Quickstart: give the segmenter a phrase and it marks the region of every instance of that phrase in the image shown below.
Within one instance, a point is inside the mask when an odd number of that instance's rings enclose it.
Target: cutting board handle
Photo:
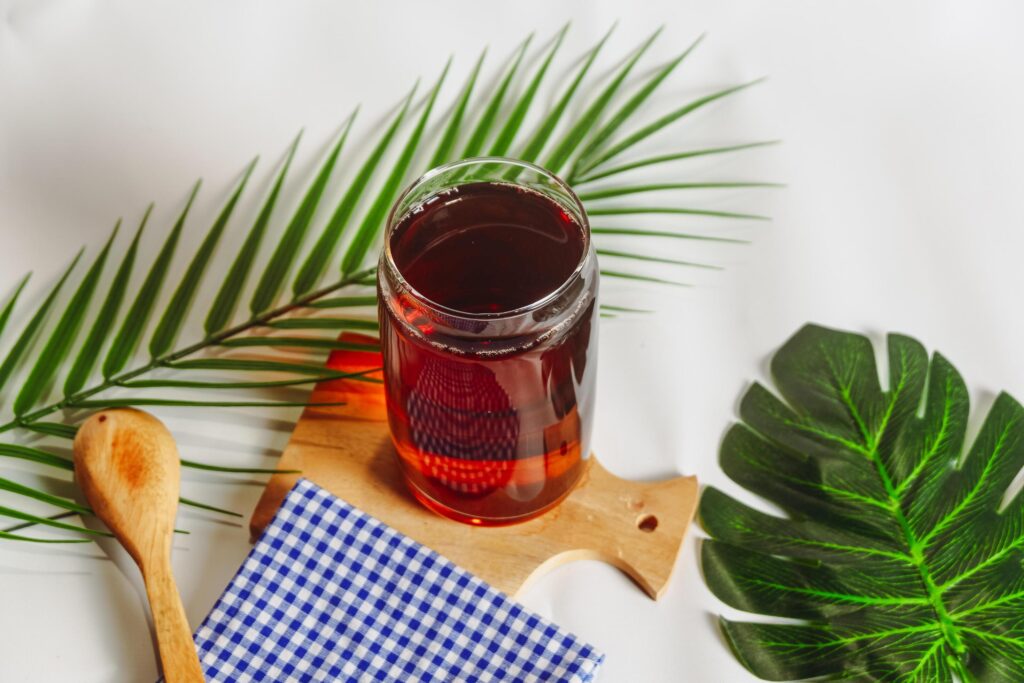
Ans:
[[[583,480],[571,495],[583,518],[576,514],[569,518],[553,515],[552,526],[563,524],[571,528],[574,547],[552,556],[534,570],[517,593],[521,592],[534,580],[554,568],[579,559],[599,560],[617,567],[632,579],[652,598],[656,599],[664,593],[671,578],[680,548],[695,512],[698,496],[698,485],[695,477],[689,476],[651,482],[640,482],[623,479],[609,473],[593,455]]]

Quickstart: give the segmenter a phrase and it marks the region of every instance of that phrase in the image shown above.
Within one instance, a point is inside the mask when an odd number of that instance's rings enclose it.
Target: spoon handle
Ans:
[[[143,568],[144,580],[154,622],[163,674],[166,683],[204,683],[205,680],[196,651],[191,632],[168,559],[164,562],[157,562]]]

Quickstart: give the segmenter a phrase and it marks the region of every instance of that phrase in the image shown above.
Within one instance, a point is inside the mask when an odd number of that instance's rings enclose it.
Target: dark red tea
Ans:
[[[596,341],[592,336],[596,306],[596,266],[588,279],[580,275],[589,245],[584,226],[555,201],[535,191],[506,183],[476,182],[445,190],[412,209],[391,231],[388,245],[394,266],[405,282],[388,291],[382,284],[380,317],[389,418],[393,438],[413,492],[425,505],[445,515],[473,523],[489,525],[520,521],[544,512],[564,497],[578,480],[588,448],[594,393]]]

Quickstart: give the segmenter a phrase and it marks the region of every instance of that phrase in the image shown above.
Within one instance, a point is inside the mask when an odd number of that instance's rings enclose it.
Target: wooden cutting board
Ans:
[[[301,474],[273,475],[251,519],[253,539],[262,532],[297,479],[302,476],[465,568],[513,597],[534,579],[560,565],[579,559],[597,559],[621,569],[655,600],[665,591],[696,507],[698,488],[695,477],[679,477],[652,483],[622,480],[608,472],[593,455],[578,486],[560,505],[538,518],[516,525],[487,528],[474,527],[440,517],[420,505],[407,490],[389,436],[382,384],[355,380],[335,380],[316,385],[310,403],[344,402],[345,406],[310,406],[304,411],[280,461],[279,468],[301,470]],[[331,355],[327,365],[342,372],[357,372],[381,367],[381,358],[378,352],[340,351]],[[344,340],[372,342],[357,335],[343,335]]]

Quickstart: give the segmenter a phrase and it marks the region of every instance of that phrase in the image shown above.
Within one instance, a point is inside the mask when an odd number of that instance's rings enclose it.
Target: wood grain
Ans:
[[[695,477],[679,477],[652,483],[626,481],[611,474],[592,456],[580,484],[559,506],[538,518],[517,525],[482,528],[451,521],[424,509],[408,492],[389,436],[382,385],[354,380],[337,380],[317,385],[310,402],[346,402],[340,407],[309,406],[302,414],[278,467],[301,470],[301,474],[281,474],[273,476],[253,515],[250,528],[255,539],[262,531],[300,475],[444,556],[512,596],[524,590],[531,581],[558,566],[577,559],[597,559],[625,571],[652,599],[662,595],[669,583],[677,557],[697,504],[698,489]],[[333,354],[328,364],[335,370],[354,372],[380,367],[378,353],[344,351]],[[355,335],[344,335],[346,341],[367,341]]]
[[[202,683],[204,679],[185,612],[172,573],[170,557],[180,486],[180,461],[173,438],[161,422],[149,414],[133,409],[102,410],[92,416],[80,427],[74,443],[74,462],[76,479],[93,510],[115,535],[141,570],[153,617],[165,683]]]

